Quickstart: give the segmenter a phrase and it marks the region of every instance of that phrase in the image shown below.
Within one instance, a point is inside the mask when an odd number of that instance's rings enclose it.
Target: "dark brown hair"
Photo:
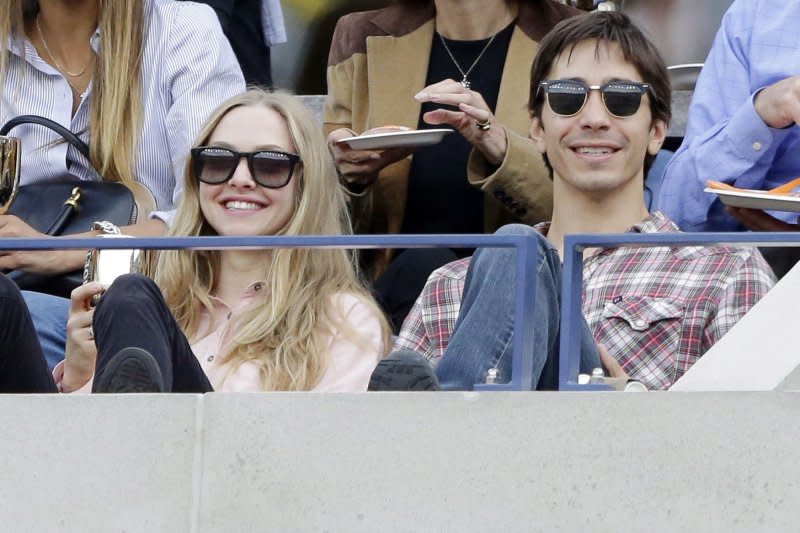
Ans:
[[[531,69],[530,90],[528,107],[532,117],[540,118],[545,95],[539,91],[539,85],[551,71],[554,63],[561,54],[566,53],[571,54],[576,45],[587,40],[597,40],[599,45],[604,42],[618,44],[626,61],[635,67],[645,83],[650,84],[651,90],[648,94],[652,120],[663,120],[668,126],[671,116],[671,90],[668,73],[664,62],[659,52],[635,24],[624,14],[617,12],[593,12],[564,20],[555,26],[540,43],[540,47]],[[644,164],[645,176],[656,156],[648,153],[645,157]],[[549,163],[545,157],[546,164],[552,173]]]

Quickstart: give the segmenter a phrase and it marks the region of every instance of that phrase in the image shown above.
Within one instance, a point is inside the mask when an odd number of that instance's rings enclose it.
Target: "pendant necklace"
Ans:
[[[466,71],[463,70],[448,46],[443,36],[437,32],[441,42],[445,50],[456,67],[462,76],[461,85],[466,89],[470,89],[470,83],[468,76],[488,49],[496,37],[497,33],[492,34],[488,41],[471,65]]]

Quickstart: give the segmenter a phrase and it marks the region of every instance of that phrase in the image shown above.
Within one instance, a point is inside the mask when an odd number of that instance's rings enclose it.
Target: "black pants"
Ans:
[[[99,374],[113,356],[122,349],[128,347],[142,348],[152,354],[158,363],[168,391],[175,392],[198,393],[211,392],[213,388],[192,351],[188,341],[167,306],[160,290],[152,280],[139,274],[128,274],[117,278],[100,300],[95,310],[93,324],[98,353],[95,373]]]
[[[223,32],[228,39],[242,70],[247,85],[259,85],[265,88],[273,87],[270,65],[270,50],[266,45],[261,16],[261,2],[257,0],[194,0],[207,4],[213,8],[217,15]]]
[[[389,318],[393,332],[397,334],[401,328],[402,324],[422,290],[430,274],[436,269],[459,258],[451,249],[429,248],[405,249],[395,257],[389,265],[386,271],[374,282],[373,289],[374,296]]]
[[[778,248],[759,248],[762,254],[772,269],[778,279],[780,279],[800,261],[800,248],[795,247],[787,248],[782,247]]]
[[[0,393],[47,393],[58,392],[44,357],[27,307],[17,285],[4,276],[0,274]]]

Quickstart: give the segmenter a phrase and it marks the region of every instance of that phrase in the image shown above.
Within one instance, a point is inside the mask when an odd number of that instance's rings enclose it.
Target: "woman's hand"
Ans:
[[[328,144],[338,170],[347,184],[362,187],[366,187],[373,184],[381,170],[390,164],[405,158],[412,153],[414,149],[404,148],[394,148],[382,150],[352,150],[344,143],[338,143],[339,140],[357,135],[351,129],[341,128],[331,132],[328,136]],[[382,126],[365,131],[363,135],[396,131],[407,131],[408,128],[396,126]]]
[[[71,305],[67,325],[67,337],[64,372],[62,387],[64,391],[70,391],[80,388],[90,380],[94,374],[97,353],[92,326],[94,309],[91,305],[91,298],[103,292],[101,283],[93,282],[75,288],[71,294]]]
[[[43,274],[55,274],[73,270],[74,259],[79,255],[84,256],[84,252],[73,250],[31,251],[15,250],[0,252],[0,270],[12,270],[16,269]],[[0,237],[48,238],[48,236],[34,229],[15,215],[0,215]]]
[[[454,80],[448,79],[424,88],[414,97],[421,102],[429,102],[456,107],[459,111],[444,109],[439,109],[423,114],[423,120],[430,124],[447,124],[458,130],[468,142],[481,152],[491,165],[500,165],[505,157],[507,146],[506,132],[503,126],[499,124],[480,93],[463,87],[460,83]],[[484,125],[482,129],[479,125]]]

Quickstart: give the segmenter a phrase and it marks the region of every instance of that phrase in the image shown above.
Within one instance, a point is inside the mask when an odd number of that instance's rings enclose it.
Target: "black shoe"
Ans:
[[[390,354],[387,358],[379,362],[376,368],[372,373],[368,387],[368,391],[436,391],[441,390],[438,380],[433,369],[428,361],[420,355],[410,350],[404,350]]]
[[[111,358],[100,374],[95,379],[93,386],[93,392],[100,393],[142,393],[149,392],[154,393],[166,391],[162,374],[154,357],[146,350],[134,347],[129,347],[121,350]]]

